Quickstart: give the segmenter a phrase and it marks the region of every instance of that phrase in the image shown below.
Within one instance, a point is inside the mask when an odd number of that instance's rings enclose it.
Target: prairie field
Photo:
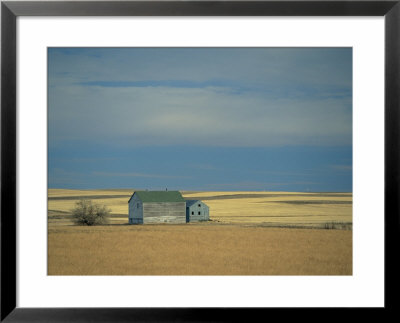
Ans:
[[[246,192],[181,192],[185,199],[200,199],[210,207],[210,221],[184,224],[128,225],[128,199],[134,191],[125,189],[101,190],[82,190],[48,189],[48,275],[352,275],[352,193]],[[79,199],[89,199],[96,203],[103,204],[112,209],[109,224],[100,226],[76,226],[72,220],[71,211]]]

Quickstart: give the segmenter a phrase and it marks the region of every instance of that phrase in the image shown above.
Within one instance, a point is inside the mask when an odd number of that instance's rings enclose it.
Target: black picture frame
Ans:
[[[400,208],[399,190],[400,168],[399,134],[400,85],[400,0],[390,1],[385,0],[375,1],[271,1],[85,1],[2,1],[1,6],[1,282],[0,320],[6,322],[131,322],[145,322],[228,321],[242,321],[243,316],[247,317],[246,321],[257,320],[258,315],[264,315],[266,309],[222,308],[59,308],[16,308],[17,291],[16,286],[16,194],[17,184],[16,164],[17,160],[16,151],[16,35],[16,20],[18,16],[384,16],[385,20],[385,185],[385,303],[384,309],[374,309],[380,319],[382,312],[396,311],[397,289],[399,285],[399,274],[396,259],[399,254]],[[278,312],[281,320],[284,316],[282,309],[267,309]],[[303,309],[290,309],[290,312],[296,311],[296,315],[304,313]],[[334,311],[325,308],[331,318],[336,317]],[[327,315],[313,314],[318,319],[325,319]],[[309,313],[305,317],[310,320]]]

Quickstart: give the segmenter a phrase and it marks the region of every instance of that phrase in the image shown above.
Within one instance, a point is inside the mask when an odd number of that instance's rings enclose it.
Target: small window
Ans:
[[[198,204],[198,207],[201,207],[201,204]]]
[[[201,215],[201,212],[199,210],[198,215]]]
[[[194,215],[194,211],[192,211],[191,214]]]
[[[141,207],[140,206],[139,202],[138,204],[137,202],[137,208]]]

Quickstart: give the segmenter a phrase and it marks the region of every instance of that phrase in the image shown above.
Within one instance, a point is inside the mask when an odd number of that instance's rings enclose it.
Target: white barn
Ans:
[[[186,223],[186,202],[179,191],[135,191],[128,202],[129,206],[129,224],[163,223]]]

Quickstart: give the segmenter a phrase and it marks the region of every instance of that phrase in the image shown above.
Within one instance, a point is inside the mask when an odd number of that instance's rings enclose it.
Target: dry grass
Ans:
[[[352,193],[244,192],[182,192],[186,199],[200,198],[210,207],[210,221],[206,223],[175,225],[126,225],[128,221],[128,200],[133,191],[129,190],[68,190],[50,189],[49,193],[48,208],[48,275],[352,275]],[[89,227],[73,226],[71,211],[77,201],[82,198],[91,199],[96,203],[103,204],[112,209],[109,226]]]
[[[189,224],[187,225],[105,226],[93,227],[72,227],[53,228],[49,229],[48,275],[352,275],[352,231],[335,230],[268,228],[255,226],[199,224]]]
[[[112,209],[112,214],[119,214],[126,215],[126,221],[127,223],[128,211],[128,200],[132,193],[132,190],[76,190],[54,189],[48,189],[48,205],[49,215],[58,215],[68,213],[75,207],[75,204],[78,200],[83,199],[93,200],[96,204],[104,204]]]
[[[307,193],[283,192],[183,192],[183,196],[187,199],[201,198],[210,208],[210,219],[216,222],[240,224],[259,224],[273,226],[325,227],[326,223],[339,223],[344,224],[343,228],[351,228],[352,218],[352,193]],[[50,189],[48,205],[49,213],[49,223],[56,224],[62,220],[63,224],[67,224],[69,220],[68,214],[79,198],[93,199],[97,204],[104,204],[112,210],[111,222],[115,224],[127,223],[128,207],[127,202],[133,191],[129,190],[83,190],[79,191],[69,190]]]
[[[209,192],[205,193],[198,193],[185,195],[189,198],[194,195],[200,197],[206,197],[214,196],[219,198],[204,200],[209,205],[212,219],[216,221],[227,223],[258,223],[285,226],[283,225],[318,226],[323,227],[325,223],[331,222],[352,223],[352,194],[336,193],[319,193],[257,192]],[[230,198],[223,199],[224,195]],[[231,198],[232,194],[235,198]]]

